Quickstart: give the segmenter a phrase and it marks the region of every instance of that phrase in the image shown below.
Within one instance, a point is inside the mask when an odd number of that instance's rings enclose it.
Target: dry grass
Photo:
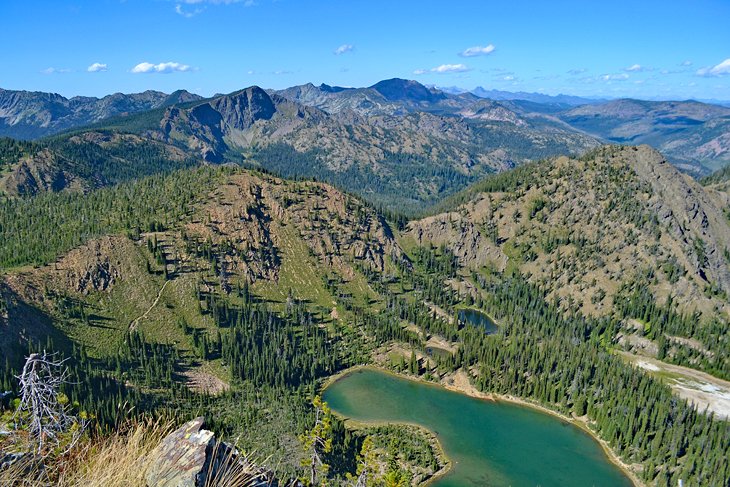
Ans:
[[[133,422],[109,435],[86,440],[70,452],[52,462],[46,462],[45,470],[28,464],[15,465],[11,468],[0,471],[0,487],[37,487],[44,486],[73,487],[147,487],[146,476],[153,464],[152,452],[168,434],[174,430],[175,425],[170,420],[141,420]],[[245,487],[255,485],[259,470],[256,466],[245,461],[239,464],[229,451],[218,459],[218,464],[229,468],[219,468],[217,474],[208,476],[204,482],[205,487]]]
[[[83,444],[73,456],[59,463],[59,475],[57,483],[60,487],[84,486],[99,487],[146,486],[145,476],[153,461],[149,454],[153,451],[166,435],[172,431],[172,423],[168,421],[152,421],[148,420],[131,424],[123,430],[103,438]]]

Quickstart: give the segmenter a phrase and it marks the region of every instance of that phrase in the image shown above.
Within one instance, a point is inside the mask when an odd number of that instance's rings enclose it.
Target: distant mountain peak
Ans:
[[[499,101],[506,100],[521,100],[545,104],[558,104],[571,106],[575,106],[603,101],[599,100],[570,95],[559,94],[557,95],[548,95],[543,93],[514,92],[492,89],[486,89],[480,86],[478,86],[469,92],[481,98],[486,98]]]
[[[337,93],[348,90],[352,90],[353,88],[342,87],[338,86],[333,86],[322,83],[318,88],[322,91],[329,93]]]
[[[388,101],[405,101],[428,102],[434,102],[446,98],[445,94],[438,90],[434,90],[430,89],[416,81],[397,78],[390,79],[381,81],[371,86],[371,88],[378,92]]]

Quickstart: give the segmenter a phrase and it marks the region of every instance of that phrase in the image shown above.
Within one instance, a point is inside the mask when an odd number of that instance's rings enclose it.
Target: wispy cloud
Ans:
[[[586,69],[584,68],[575,68],[577,69],[572,69],[566,72],[569,74],[574,75],[578,75],[586,72]]]
[[[707,67],[699,69],[696,74],[699,76],[710,77],[714,77],[721,76],[730,75],[730,58],[729,58],[714,66]]]
[[[163,74],[175,72],[188,72],[194,70],[191,66],[175,62],[165,62],[157,64],[153,64],[148,62],[143,62],[138,64],[131,69],[131,73],[163,73]]]
[[[193,10],[185,10],[180,3],[175,6],[175,11],[177,14],[182,16],[186,18],[191,18],[201,13],[206,9],[202,8],[196,8]]]
[[[629,72],[640,72],[645,70],[645,67],[644,67],[639,64],[634,64],[630,66],[625,68],[624,67],[624,71]]]
[[[414,74],[419,75],[430,73],[436,73],[440,74],[451,73],[458,73],[465,72],[471,70],[466,65],[462,64],[442,64],[442,65],[429,69],[418,69],[414,71]]]
[[[606,81],[623,81],[628,79],[630,75],[623,73],[619,74],[605,74],[600,77],[601,80]]]
[[[107,71],[108,67],[108,65],[104,63],[93,63],[87,68],[87,72],[94,73]]]
[[[61,68],[49,67],[42,70],[41,71],[42,74],[50,75],[53,74],[63,74],[72,72],[72,70],[68,68]]]
[[[485,46],[476,46],[470,47],[459,53],[460,56],[465,57],[472,57],[477,56],[488,55],[495,51],[496,47],[492,44],[489,44]]]
[[[336,48],[333,52],[336,55],[341,55],[346,53],[351,52],[354,50],[354,45],[350,44],[343,44]]]
[[[681,63],[680,62],[680,66],[687,67],[692,65],[694,63],[690,60],[686,60]]]

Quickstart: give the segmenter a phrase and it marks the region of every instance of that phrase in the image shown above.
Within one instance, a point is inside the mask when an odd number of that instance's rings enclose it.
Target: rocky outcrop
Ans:
[[[730,226],[721,208],[717,207],[714,200],[701,185],[694,180],[680,173],[660,153],[646,145],[630,149],[629,161],[639,177],[651,185],[654,191],[650,204],[664,225],[668,226],[673,234],[686,248],[693,264],[695,272],[707,281],[717,285],[730,295],[730,269],[724,253],[730,251]]]
[[[76,185],[76,177],[66,170],[56,154],[47,149],[42,149],[33,155],[25,157],[12,167],[5,177],[0,177],[0,190],[12,195],[29,196],[48,191],[59,191]]]
[[[272,485],[271,473],[250,463],[248,459],[227,443],[217,441],[213,432],[203,429],[204,421],[203,417],[198,417],[167,436],[150,455],[150,467],[146,474],[146,482],[149,487],[183,487],[242,486],[251,487]]]

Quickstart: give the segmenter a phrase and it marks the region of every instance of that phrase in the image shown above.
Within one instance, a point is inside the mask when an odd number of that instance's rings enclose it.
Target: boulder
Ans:
[[[207,460],[215,445],[215,436],[213,432],[201,428],[205,422],[201,416],[187,423],[164,439],[161,443],[151,454],[153,459],[149,470],[146,476],[148,487],[197,487],[203,484],[207,474],[206,470],[210,462]]]
[[[146,475],[146,482],[149,487],[260,487],[278,484],[274,481],[272,473],[249,462],[247,457],[240,454],[236,448],[222,441],[217,441],[213,432],[203,429],[204,418],[198,417],[167,436],[151,454],[151,465]]]

